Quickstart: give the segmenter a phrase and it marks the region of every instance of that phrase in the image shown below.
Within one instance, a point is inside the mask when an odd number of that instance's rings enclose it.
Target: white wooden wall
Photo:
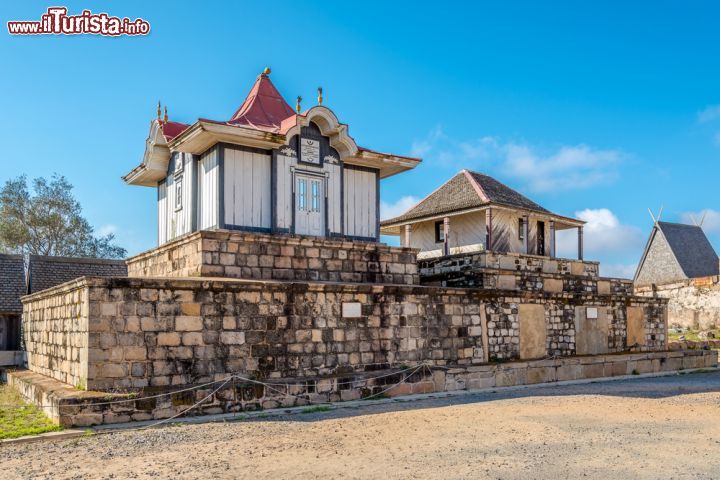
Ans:
[[[167,226],[168,217],[167,204],[167,189],[166,182],[162,180],[158,185],[158,245],[161,245],[167,242],[168,227]]]
[[[486,241],[485,234],[485,212],[480,213],[474,212],[472,213],[451,217],[450,222],[449,246],[452,248],[471,245],[481,244],[484,246]],[[411,247],[421,249],[421,251],[429,251],[443,248],[443,243],[436,243],[435,238],[435,222],[439,220],[433,220],[414,224],[411,233]],[[404,233],[401,237],[401,242],[405,241]]]
[[[295,158],[278,154],[277,159],[276,186],[276,216],[277,228],[285,230],[291,229],[292,225],[292,209],[293,181],[291,173],[291,167],[294,167],[297,163]]]
[[[327,205],[328,211],[328,229],[330,233],[341,234],[343,230],[341,221],[342,217],[342,203],[341,199],[342,189],[342,169],[340,165],[336,164],[331,164],[325,163],[325,169],[328,173],[327,187],[326,188],[328,199]]]
[[[164,224],[166,234],[164,238],[160,235],[161,244],[192,231],[193,217],[192,196],[193,184],[196,180],[193,174],[192,155],[183,153],[173,153],[174,161],[170,166],[170,171],[164,182],[165,196],[163,200],[159,197],[159,214],[161,209],[165,211],[164,222],[159,219],[159,228]],[[176,209],[176,198],[177,194],[176,185],[182,178],[182,208]],[[183,169],[181,173],[177,174],[174,173],[174,162],[179,162],[183,162]],[[164,202],[164,209],[160,204]]]
[[[248,227],[270,228],[272,223],[271,208],[271,155],[253,152],[225,147],[224,154],[224,223],[230,225]]]
[[[219,215],[218,194],[219,182],[219,166],[217,148],[213,148],[201,156],[198,172],[200,178],[198,184],[198,223],[199,229],[210,229],[219,227]]]
[[[345,235],[357,237],[377,237],[377,188],[376,173],[346,168],[344,172],[344,193],[345,215]]]
[[[486,211],[481,211],[450,217],[450,234],[448,239],[450,248],[479,244],[483,244],[486,248]],[[493,209],[493,241],[494,249],[498,251],[516,253],[525,253],[525,242],[519,238],[519,219],[523,215],[519,213]],[[425,251],[441,249],[443,244],[435,242],[435,220],[413,224],[412,228],[410,246]],[[531,216],[529,226],[530,254],[537,254],[537,221],[544,219]],[[545,219],[545,254],[550,255],[550,220]],[[404,247],[405,236],[401,233],[401,241]]]

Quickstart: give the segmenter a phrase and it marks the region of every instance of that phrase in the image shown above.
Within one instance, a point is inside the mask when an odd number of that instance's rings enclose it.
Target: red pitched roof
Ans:
[[[295,111],[285,101],[266,74],[262,74],[257,77],[256,82],[243,103],[228,122],[232,125],[244,125],[257,129],[278,132],[283,120],[295,115]]]
[[[186,129],[190,125],[178,122],[168,121],[162,123],[162,131],[167,141],[170,141]]]

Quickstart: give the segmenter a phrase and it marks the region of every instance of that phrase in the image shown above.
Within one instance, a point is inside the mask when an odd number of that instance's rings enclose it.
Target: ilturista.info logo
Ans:
[[[8,33],[14,35],[73,35],[86,34],[108,36],[125,36],[148,35],[150,31],[150,24],[145,19],[139,18],[132,20],[126,17],[122,18],[111,16],[106,13],[93,13],[89,10],[83,10],[79,15],[68,15],[67,7],[49,7],[46,13],[42,15],[39,21],[7,21]]]

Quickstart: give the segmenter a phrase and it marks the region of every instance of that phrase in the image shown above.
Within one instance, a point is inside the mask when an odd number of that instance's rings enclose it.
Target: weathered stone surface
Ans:
[[[156,249],[128,259],[128,276],[135,277],[217,277],[253,279],[336,281],[366,283],[405,284],[419,284],[416,262],[416,250],[389,246],[378,243],[292,236],[281,234],[266,234],[218,230],[214,231],[201,231],[170,242]],[[186,306],[185,315],[197,315],[195,306]]]
[[[547,354],[547,348],[546,343],[547,335],[545,311],[544,305],[540,304],[519,304],[519,335],[520,345],[519,350],[521,359],[533,359],[545,357]]]

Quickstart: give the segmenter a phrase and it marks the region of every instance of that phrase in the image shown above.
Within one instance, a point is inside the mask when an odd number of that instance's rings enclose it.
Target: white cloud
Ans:
[[[412,146],[412,150],[415,155],[425,157],[428,162],[456,168],[469,168],[483,171],[494,170],[521,181],[529,190],[541,192],[589,188],[596,185],[610,182],[617,177],[616,167],[626,156],[622,151],[609,149],[596,149],[586,145],[562,146],[549,152],[541,152],[540,148],[513,141],[502,141],[496,137],[486,136],[475,139],[459,141],[445,134],[441,127],[435,127],[424,140],[415,141]]]
[[[720,118],[720,105],[708,105],[705,109],[698,113],[698,123],[706,123]]]
[[[702,228],[707,233],[720,233],[720,211],[709,209],[705,209],[697,212],[685,212],[681,214],[681,222],[692,225],[702,222]]]
[[[100,226],[97,231],[98,236],[105,236],[111,234],[112,234],[116,235],[118,231],[119,230],[117,225],[111,224],[107,224]]]
[[[613,212],[605,208],[598,209],[587,209],[575,212],[576,217],[587,222],[584,228],[584,258],[591,260],[601,260],[609,255],[639,259],[643,251],[645,239],[640,229],[634,226],[622,224]],[[576,258],[578,245],[577,230],[572,229],[557,232],[556,242],[558,257]],[[625,276],[631,269],[634,273],[634,264],[627,264],[609,263],[601,267],[604,275],[615,276],[620,272],[624,272]]]
[[[380,214],[382,220],[386,219],[393,218],[402,214],[418,203],[420,199],[414,196],[402,196],[400,199],[393,203],[388,203],[384,201],[381,201],[380,206]]]
[[[410,156],[421,157],[428,153],[439,142],[447,138],[441,126],[437,124],[430,132],[426,138],[413,141]]]
[[[509,143],[503,146],[505,157],[501,168],[508,174],[524,181],[531,190],[543,192],[557,190],[564,190],[588,188],[603,183],[607,183],[616,177],[616,172],[614,168],[625,156],[617,150],[599,150],[583,145],[560,147],[557,152],[543,156],[527,145]]]

